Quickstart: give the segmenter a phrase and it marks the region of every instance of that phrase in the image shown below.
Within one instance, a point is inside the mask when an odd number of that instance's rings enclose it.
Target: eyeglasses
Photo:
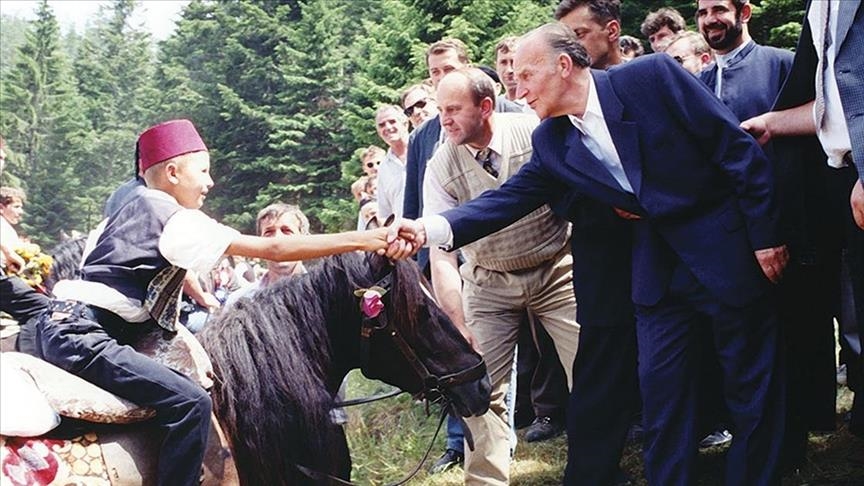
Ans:
[[[411,117],[416,109],[421,109],[425,107],[427,103],[426,99],[421,99],[416,102],[412,105],[405,108],[404,113],[407,117]]]
[[[686,60],[693,56],[694,55],[687,55],[683,56],[673,56],[673,59],[681,65],[683,65]]]
[[[374,161],[366,162],[365,165],[366,168],[370,168],[370,169],[376,166],[379,166],[381,162],[379,159],[378,161]]]

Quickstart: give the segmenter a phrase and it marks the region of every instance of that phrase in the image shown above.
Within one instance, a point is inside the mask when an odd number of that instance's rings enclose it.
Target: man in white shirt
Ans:
[[[378,169],[378,185],[377,192],[378,212],[377,216],[379,221],[383,222],[392,215],[400,218],[402,214],[405,183],[405,164],[407,157],[409,135],[408,130],[408,119],[396,105],[382,105],[376,111],[375,121],[377,134],[388,146],[387,152]]]

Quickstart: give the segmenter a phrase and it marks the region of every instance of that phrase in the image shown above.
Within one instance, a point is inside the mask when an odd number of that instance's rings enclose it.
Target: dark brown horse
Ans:
[[[240,301],[214,318],[199,336],[213,363],[215,372],[214,409],[230,443],[242,485],[277,485],[326,483],[323,474],[348,479],[351,470],[343,429],[332,422],[330,413],[339,384],[351,368],[360,368],[366,377],[382,380],[411,393],[443,393],[453,410],[464,416],[480,415],[488,409],[490,386],[483,362],[421,285],[424,280],[413,261],[392,263],[383,257],[354,253],[322,259],[306,276],[283,280]],[[373,319],[363,314],[356,291],[376,286],[386,288],[383,311]]]

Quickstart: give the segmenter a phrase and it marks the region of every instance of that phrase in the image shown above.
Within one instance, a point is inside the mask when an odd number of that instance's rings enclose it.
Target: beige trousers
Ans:
[[[463,306],[465,310],[466,323],[476,338],[483,353],[492,386],[490,409],[485,415],[464,419],[474,438],[475,448],[473,452],[466,448],[465,470],[465,484],[481,486],[509,485],[510,446],[508,416],[504,398],[508,388],[520,322],[525,310],[531,310],[551,336],[567,376],[568,388],[572,382],[572,366],[579,341],[579,326],[576,321],[576,306],[572,283],[572,257],[568,245],[554,258],[539,267],[512,272],[497,272],[466,264],[459,269],[463,279]]]

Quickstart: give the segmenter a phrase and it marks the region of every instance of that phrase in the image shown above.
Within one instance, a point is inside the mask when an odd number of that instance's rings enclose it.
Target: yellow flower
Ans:
[[[32,287],[36,288],[40,286],[49,273],[54,259],[49,255],[42,253],[41,249],[37,244],[27,243],[16,248],[16,253],[21,256],[25,263],[18,276]]]

